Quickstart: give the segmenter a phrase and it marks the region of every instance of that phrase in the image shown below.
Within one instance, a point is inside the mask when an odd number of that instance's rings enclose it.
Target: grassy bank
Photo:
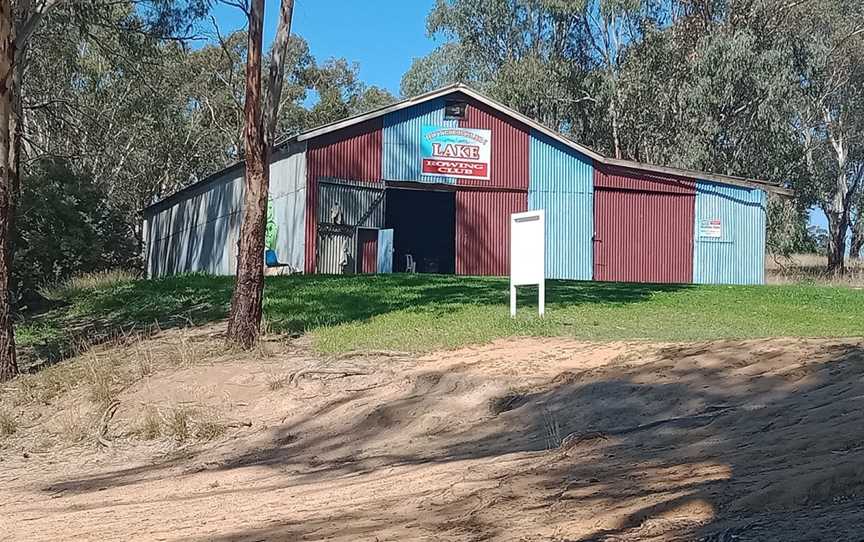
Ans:
[[[268,328],[275,332],[310,332],[318,349],[332,352],[359,349],[428,350],[486,341],[511,335],[558,336],[597,339],[624,339],[687,340],[773,336],[855,336],[864,331],[864,290],[811,285],[743,286],[648,285],[550,281],[547,287],[547,318],[536,319],[536,293],[525,289],[517,319],[508,318],[507,279],[417,275],[339,277],[314,276],[268,277],[265,292],[265,316]],[[19,345],[35,360],[60,356],[83,337],[101,338],[121,330],[196,325],[225,318],[233,282],[231,278],[193,275],[154,280],[121,279],[102,282],[96,281],[57,291],[64,305],[38,315],[26,316],[18,327]]]

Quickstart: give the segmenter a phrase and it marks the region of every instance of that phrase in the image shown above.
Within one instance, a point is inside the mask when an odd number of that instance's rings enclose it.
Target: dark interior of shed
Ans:
[[[451,274],[455,272],[455,192],[449,191],[387,188],[385,226],[394,230],[393,272],[403,272],[407,270],[408,254],[416,264],[416,272]]]

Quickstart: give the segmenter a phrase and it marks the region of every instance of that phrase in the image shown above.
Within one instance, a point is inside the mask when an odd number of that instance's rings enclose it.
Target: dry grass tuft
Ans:
[[[100,357],[95,353],[90,353],[85,364],[87,377],[89,381],[90,389],[90,397],[93,402],[106,408],[116,398],[119,382],[125,375],[121,375],[112,358],[107,356]]]
[[[145,409],[142,419],[142,422],[135,432],[135,434],[144,440],[153,440],[159,438],[162,434],[162,420],[157,409],[154,407],[150,406]]]
[[[794,255],[788,258],[768,255],[766,257],[766,283],[771,284],[812,284],[830,286],[864,287],[864,261],[858,260],[846,260],[847,271],[843,276],[827,272],[827,257],[814,254],[806,254]]]
[[[272,372],[267,374],[266,380],[267,380],[268,389],[271,391],[276,391],[284,387],[288,382],[290,378],[290,374]]]
[[[143,417],[141,424],[133,434],[144,440],[152,440],[162,437],[171,439],[180,444],[192,441],[207,441],[221,436],[225,431],[227,427],[215,409],[187,404],[168,405],[161,409],[155,406],[148,406]]]
[[[65,409],[56,415],[55,432],[61,440],[70,443],[79,443],[85,440],[89,436],[94,434],[92,416],[85,412],[78,406]]]
[[[39,289],[39,293],[49,300],[67,300],[85,291],[110,288],[123,284],[132,282],[138,278],[134,273],[118,269],[84,274],[69,278],[56,283],[46,285]]]
[[[17,420],[12,411],[4,406],[0,405],[0,437],[7,437],[13,435],[17,430]]]

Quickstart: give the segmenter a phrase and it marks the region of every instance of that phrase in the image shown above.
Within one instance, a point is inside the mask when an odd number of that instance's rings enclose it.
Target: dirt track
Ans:
[[[412,359],[378,357],[344,360],[332,365],[370,374],[353,376],[309,375],[298,384],[270,392],[267,382],[274,370],[293,372],[313,362],[302,350],[275,360],[244,360],[159,374],[123,394],[114,427],[116,443],[112,450],[76,449],[24,456],[26,444],[6,446],[0,468],[0,538],[7,540],[502,540],[525,541],[653,540],[864,540],[864,343],[860,340],[765,340],[684,345],[590,344],[556,339],[510,341]],[[201,401],[230,401],[232,419],[253,421],[212,443],[178,449],[169,443],[147,444],[122,438],[123,428],[134,425],[141,402],[192,394]]]

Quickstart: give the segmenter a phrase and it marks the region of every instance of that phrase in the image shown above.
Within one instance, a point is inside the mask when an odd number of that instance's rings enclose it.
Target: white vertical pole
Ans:
[[[511,317],[515,317],[516,313],[516,288],[511,282],[510,289],[510,311]]]

